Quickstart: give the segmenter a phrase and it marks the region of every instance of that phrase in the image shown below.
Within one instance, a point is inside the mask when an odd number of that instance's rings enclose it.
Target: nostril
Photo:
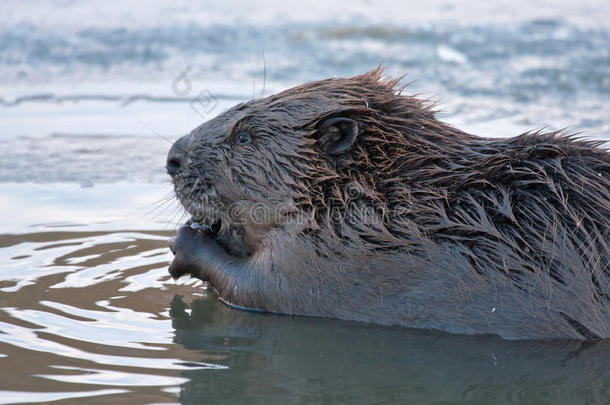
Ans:
[[[167,172],[171,176],[178,175],[179,171],[183,169],[185,158],[187,154],[191,139],[190,134],[181,138],[174,143],[171,148],[168,154],[166,165]]]
[[[167,161],[166,166],[166,167],[168,174],[173,175],[177,174],[180,170],[182,166],[183,162],[183,156],[177,155],[173,156],[170,156]]]

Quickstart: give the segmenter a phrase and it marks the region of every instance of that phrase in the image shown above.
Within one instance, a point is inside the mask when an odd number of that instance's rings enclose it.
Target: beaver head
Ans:
[[[351,78],[338,78],[309,83],[266,98],[239,104],[200,126],[174,144],[168,156],[167,169],[172,177],[177,197],[191,216],[214,227],[233,227],[243,229],[250,248],[254,249],[257,241],[268,229],[299,217],[299,224],[316,229],[329,221],[325,214],[332,208],[335,215],[352,200],[364,201],[384,210],[394,203],[392,196],[400,195],[397,201],[404,202],[404,181],[398,183],[406,164],[414,166],[432,155],[431,150],[456,144],[455,138],[469,136],[435,120],[431,104],[413,97],[402,96],[397,88],[398,79],[382,79],[382,68]]]

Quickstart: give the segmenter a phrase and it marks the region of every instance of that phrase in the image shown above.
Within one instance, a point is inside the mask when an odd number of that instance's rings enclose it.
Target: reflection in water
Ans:
[[[189,379],[181,388],[180,399],[181,403],[201,403],[205,400],[220,401],[227,398],[238,398],[243,403],[448,403],[501,404],[505,403],[542,404],[606,403],[610,395],[610,342],[588,343],[574,341],[538,342],[505,341],[494,337],[469,337],[340,321],[250,313],[230,309],[210,297],[196,300],[188,307],[176,296],[171,307],[172,324],[176,331],[176,342],[191,350],[197,350],[226,359],[220,362],[230,368],[224,372],[207,372],[203,370],[185,370],[180,373]]]

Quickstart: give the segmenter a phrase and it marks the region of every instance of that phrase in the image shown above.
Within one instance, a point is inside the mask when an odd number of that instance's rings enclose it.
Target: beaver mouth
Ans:
[[[249,253],[243,234],[243,228],[232,214],[231,206],[226,206],[218,195],[214,186],[199,176],[199,180],[192,182],[183,182],[181,178],[174,182],[175,195],[190,218],[184,225],[210,234],[229,254],[239,258],[246,258]]]
[[[175,184],[175,194],[184,209],[191,217],[185,224],[195,229],[201,229],[216,234],[220,231],[223,225],[229,225],[229,222],[224,213],[223,206],[217,195],[215,188],[211,185],[197,187],[198,181],[192,186]]]
[[[185,208],[187,212],[192,216],[185,224],[194,229],[199,229],[210,232],[214,236],[218,234],[224,227],[229,227],[230,222],[224,212],[220,209],[219,204],[210,203],[206,200],[195,205],[190,205],[191,209]]]
[[[217,242],[223,247],[226,252],[233,256],[240,258],[245,258],[250,254],[245,239],[243,238],[242,229],[229,220],[229,216],[223,211],[217,208],[213,209],[208,206],[203,206],[199,205],[198,208],[205,208],[207,209],[188,210],[192,217],[187,221],[185,225],[193,229],[207,233]]]
[[[200,229],[205,232],[208,232],[214,237],[218,236],[219,233],[222,228],[222,220],[219,218],[215,221],[210,224],[206,223],[204,220],[200,219],[198,220],[193,217],[187,221],[185,225],[193,229]]]

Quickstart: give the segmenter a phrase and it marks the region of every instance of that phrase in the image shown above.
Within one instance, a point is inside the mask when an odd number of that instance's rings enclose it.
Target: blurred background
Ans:
[[[579,342],[537,345],[454,337],[333,321],[247,314],[227,309],[196,280],[171,281],[166,273],[170,255],[166,240],[185,219],[174,199],[164,164],[171,142],[238,102],[265,96],[310,80],[361,74],[383,64],[388,75],[406,75],[407,92],[439,102],[439,118],[479,136],[508,137],[533,129],[570,129],[592,138],[610,140],[610,2],[606,0],[513,0],[509,2],[462,0],[328,2],[267,0],[175,1],[107,0],[102,2],[67,0],[1,0],[0,12],[0,403],[33,402],[82,403],[82,396],[113,403],[198,403],[228,399],[237,403],[513,403],[605,403],[610,395],[609,346],[586,347]]]

